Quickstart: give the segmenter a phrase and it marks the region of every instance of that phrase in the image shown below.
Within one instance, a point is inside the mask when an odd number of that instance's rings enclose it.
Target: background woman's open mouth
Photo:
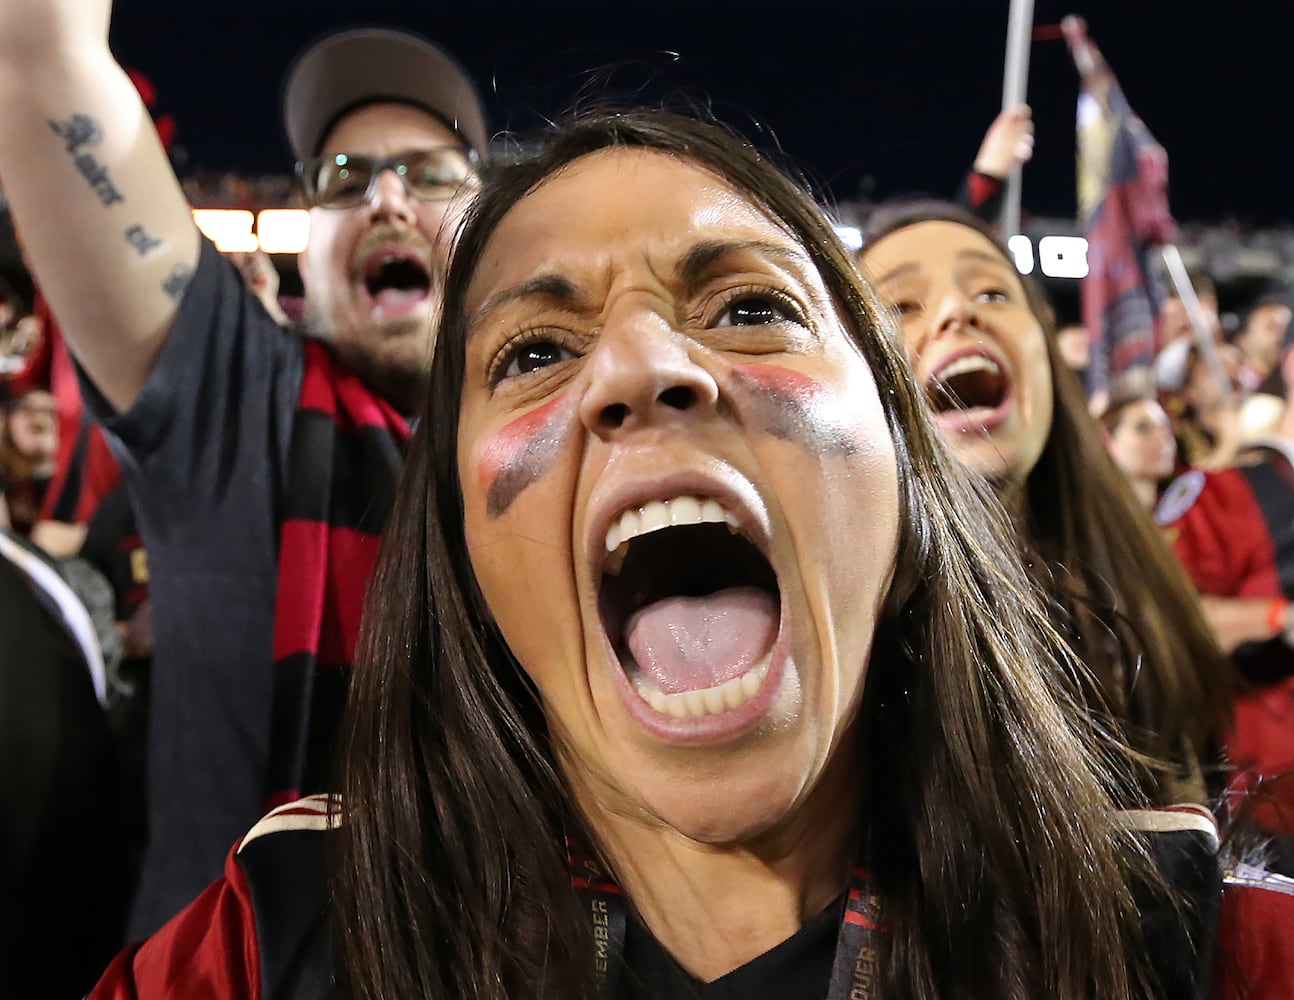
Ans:
[[[780,630],[781,604],[776,575],[766,556],[736,525],[736,518],[714,500],[685,496],[666,501],[655,501],[621,515],[608,531],[598,605],[605,632],[633,689],[654,712],[680,720],[720,715],[740,708],[757,696],[767,677],[773,647]]]
[[[984,353],[974,352],[955,356],[949,359],[926,380],[924,387],[926,398],[937,423],[947,431],[968,432],[991,431],[1007,417],[1012,394],[1012,381],[1005,365],[1000,361]]]
[[[926,394],[932,410],[937,414],[952,410],[985,409],[997,409],[1005,400],[1009,384],[1005,373],[999,364],[984,355],[969,355],[956,359],[935,374],[927,383]]]

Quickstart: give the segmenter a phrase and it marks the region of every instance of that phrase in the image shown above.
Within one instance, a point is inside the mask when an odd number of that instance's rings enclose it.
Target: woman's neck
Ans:
[[[737,844],[701,843],[660,822],[649,822],[601,810],[589,817],[596,836],[614,866],[616,876],[642,923],[691,976],[708,983],[734,970],[788,939],[843,891],[851,866],[858,861],[860,792],[855,768],[829,764],[819,784],[796,812],[774,828]],[[837,752],[836,762],[855,755]]]
[[[1140,505],[1147,510],[1154,510],[1158,499],[1158,484],[1156,480],[1139,477],[1129,477],[1129,483],[1133,493]]]

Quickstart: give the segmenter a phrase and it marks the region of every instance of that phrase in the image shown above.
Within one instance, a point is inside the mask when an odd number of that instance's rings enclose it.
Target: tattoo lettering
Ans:
[[[163,243],[161,239],[150,236],[142,225],[134,225],[125,231],[125,238],[127,242],[136,252],[139,256],[144,257],[162,247]]]
[[[496,434],[487,445],[480,461],[480,476],[487,493],[487,513],[492,519],[501,516],[525,489],[549,471],[557,458],[564,438],[563,427],[570,414],[563,395],[513,421]]]
[[[64,140],[68,154],[77,154],[83,147],[101,144],[104,137],[102,129],[96,119],[84,114],[76,114],[64,122],[49,121],[50,128]]]
[[[169,297],[178,302],[183,296],[194,274],[193,269],[186,264],[177,264],[172,269],[163,283],[162,288]]]
[[[104,137],[102,129],[95,118],[82,114],[77,114],[62,122],[48,121],[51,130],[62,139],[78,171],[91,187],[105,207],[124,202],[125,198],[110,179],[107,168],[101,164],[93,154],[83,150],[100,144]]]
[[[740,378],[756,391],[756,414],[766,431],[774,437],[794,443],[815,454],[845,456],[856,454],[860,448],[855,429],[842,421],[835,398],[820,383],[797,371],[771,364],[752,364],[738,367],[737,371]]]

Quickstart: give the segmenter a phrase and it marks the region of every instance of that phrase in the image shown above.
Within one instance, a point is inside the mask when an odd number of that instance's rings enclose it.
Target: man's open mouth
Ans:
[[[426,261],[413,251],[396,248],[373,254],[364,264],[363,273],[364,286],[376,305],[388,313],[398,313],[427,300],[431,289],[431,275]]]
[[[623,512],[609,527],[599,590],[599,608],[603,627],[625,673],[639,697],[657,713],[679,719],[719,715],[739,708],[757,695],[769,671],[770,653],[780,631],[781,601],[776,575],[766,555],[739,526],[739,519],[715,499],[681,496],[666,500],[656,500]]]
[[[996,410],[1006,401],[1010,388],[1010,380],[1002,365],[981,353],[959,356],[935,372],[926,383],[925,390],[928,402],[935,414],[976,409]]]

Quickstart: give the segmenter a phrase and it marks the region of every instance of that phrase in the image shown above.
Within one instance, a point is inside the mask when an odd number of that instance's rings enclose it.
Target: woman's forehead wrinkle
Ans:
[[[696,243],[679,258],[676,269],[680,281],[690,289],[708,279],[713,271],[732,258],[761,258],[760,262],[766,264],[772,263],[791,271],[803,280],[804,272],[812,269],[811,262],[801,249],[766,240],[765,239],[707,239]]]

